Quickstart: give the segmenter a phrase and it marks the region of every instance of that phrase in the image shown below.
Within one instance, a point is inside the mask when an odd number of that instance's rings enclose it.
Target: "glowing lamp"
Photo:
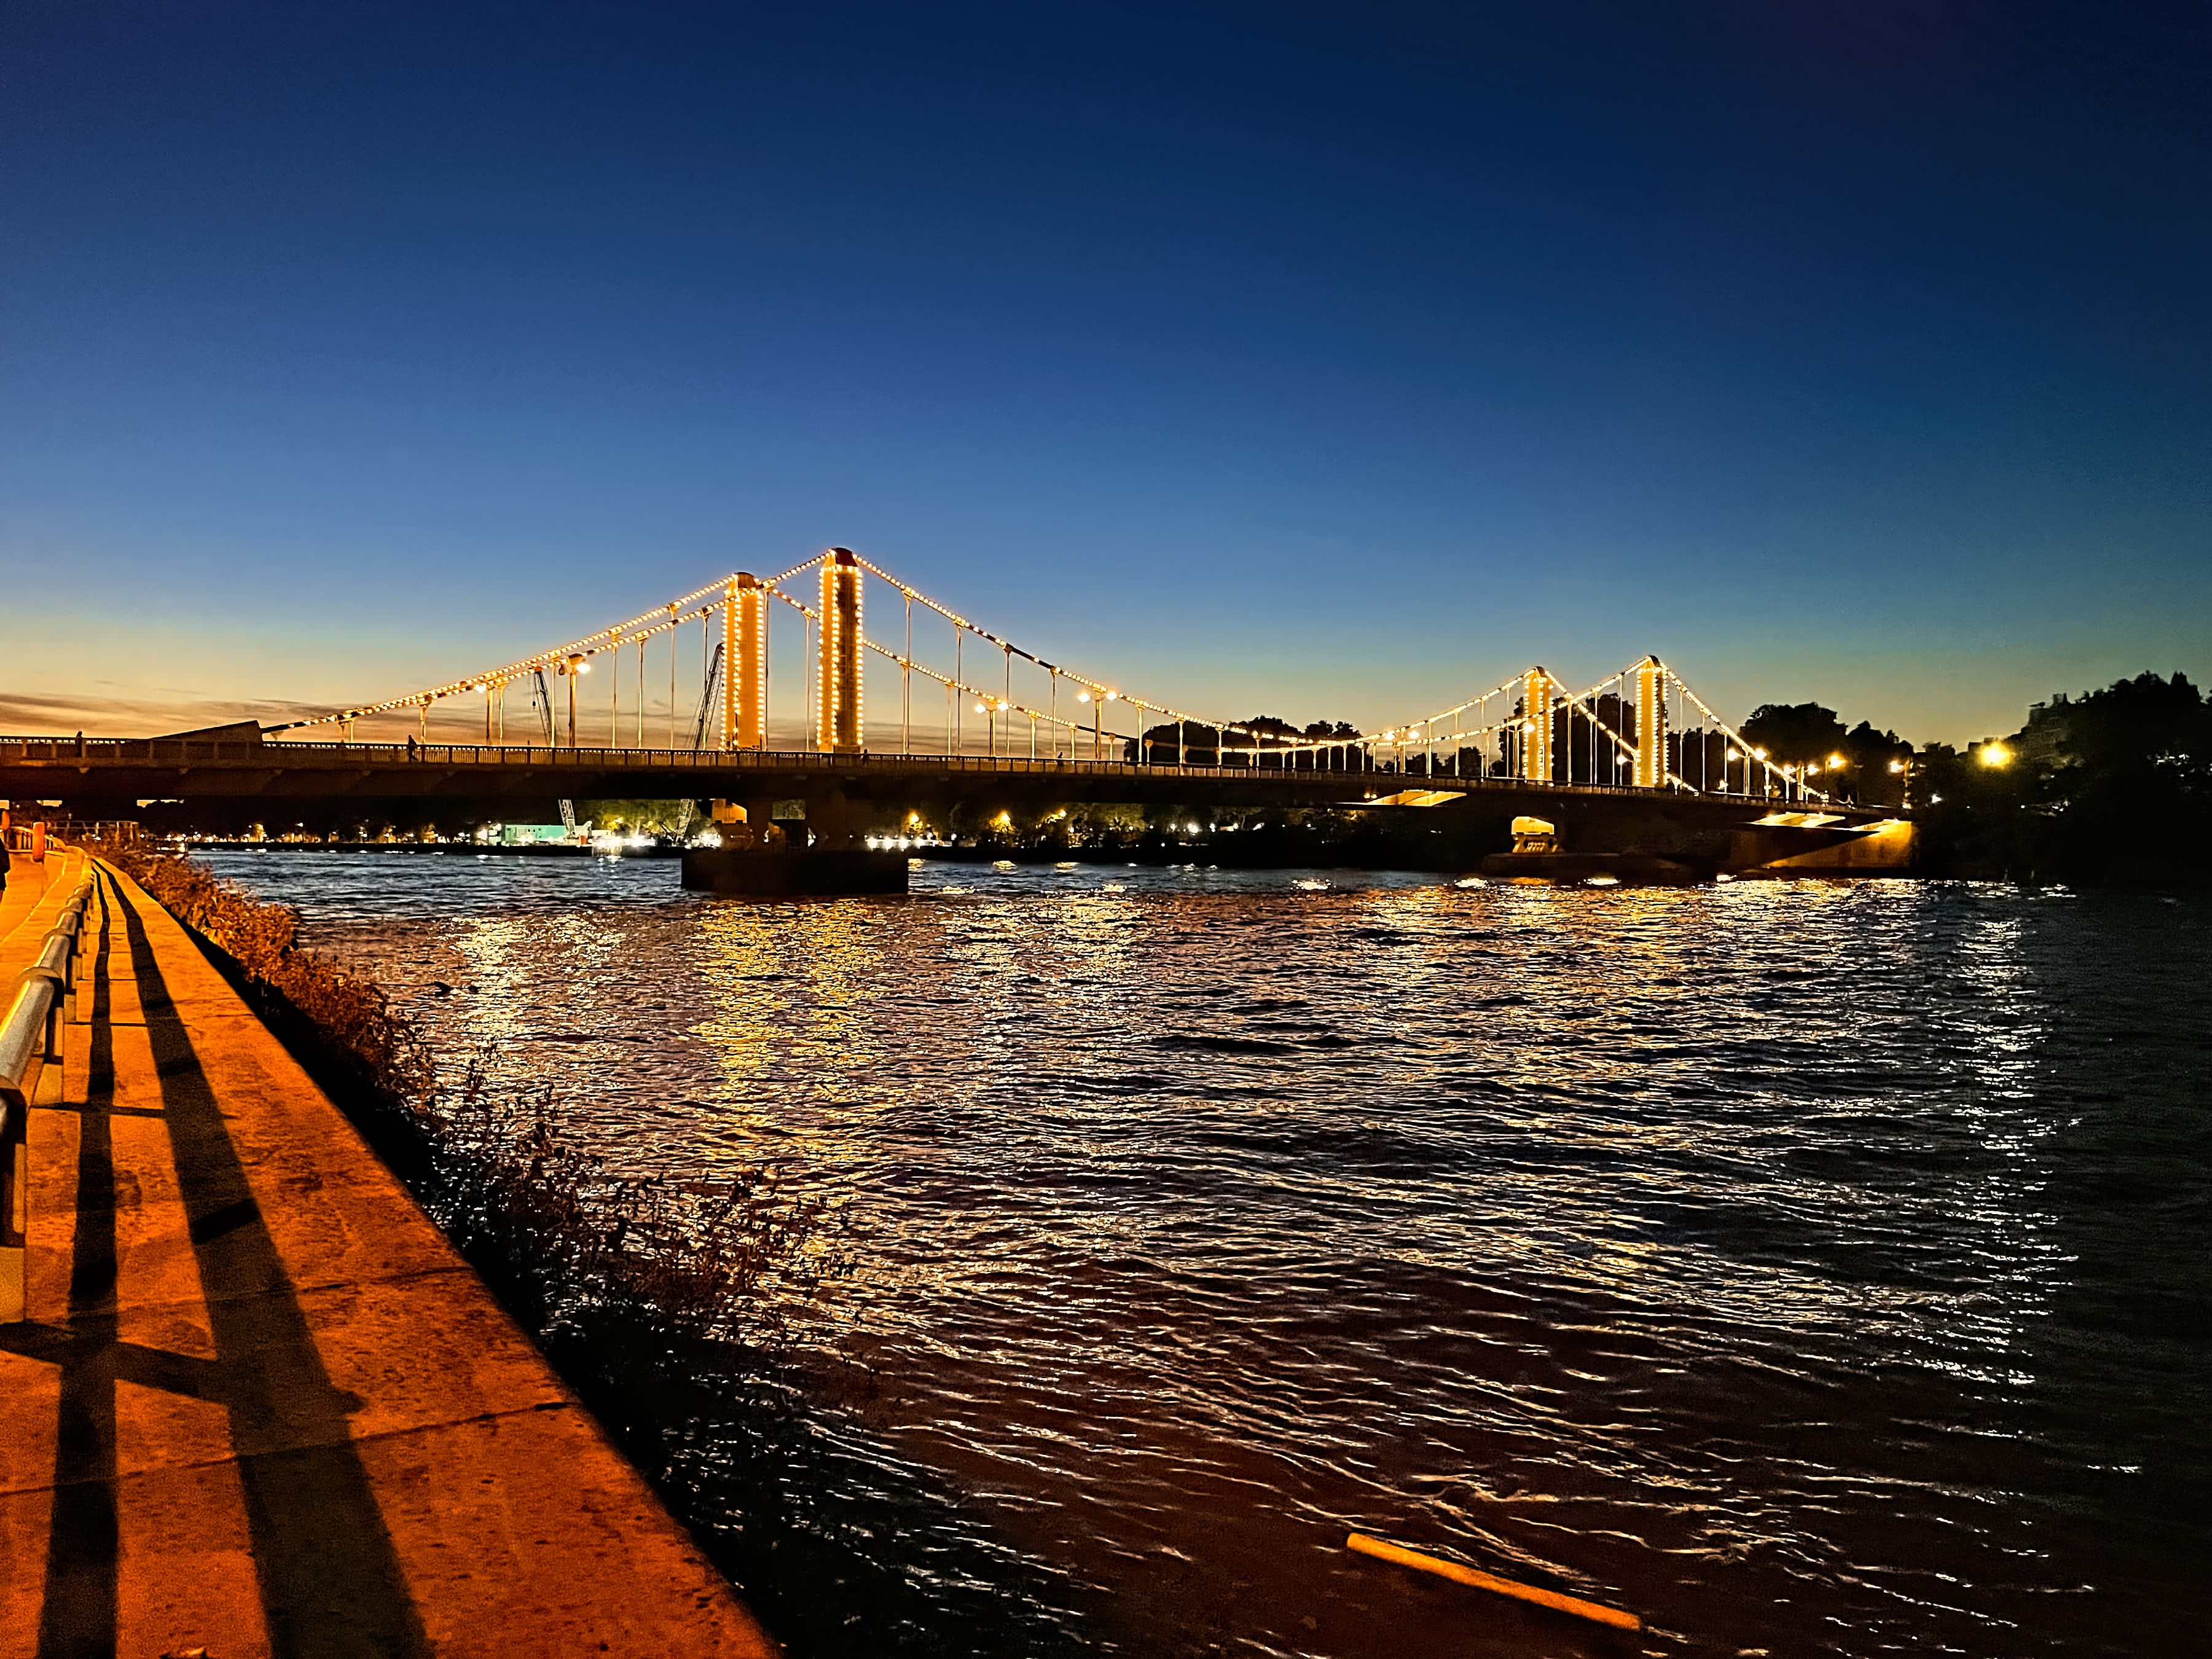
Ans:
[[[2012,758],[2011,753],[2003,744],[1992,742],[1983,745],[1978,753],[1980,762],[1984,767],[1999,768],[2007,765]]]

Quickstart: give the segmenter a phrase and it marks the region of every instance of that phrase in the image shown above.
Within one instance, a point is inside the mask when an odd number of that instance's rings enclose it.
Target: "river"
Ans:
[[[846,1492],[813,1493],[807,1522],[904,1597],[805,1622],[799,1653],[1413,1654],[2143,1654],[2202,1641],[2212,1547],[2212,909],[2195,900],[1893,881],[1558,890],[1383,873],[923,865],[910,897],[769,906],[683,893],[673,862],[429,856],[217,853],[221,872],[301,908],[311,940],[376,973],[453,1053],[489,1043],[507,1075],[554,1085],[566,1130],[625,1169],[686,1178],[771,1158],[849,1208],[856,1267],[811,1316],[810,1344],[872,1376],[867,1399],[821,1406],[840,1483],[924,1495],[881,1527],[838,1518]],[[1355,1528],[1640,1613],[1639,1642],[1346,1553]]]

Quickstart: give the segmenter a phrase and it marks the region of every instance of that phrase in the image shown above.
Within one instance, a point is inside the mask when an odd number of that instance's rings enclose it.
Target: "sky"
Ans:
[[[135,733],[355,703],[458,677],[625,618],[735,568],[771,573],[846,544],[1031,650],[1180,708],[1377,725],[1455,702],[1534,661],[1578,684],[1656,651],[1724,714],[1811,699],[1924,742],[2013,730],[2030,701],[2147,670],[2212,677],[2212,13],[2199,6],[1800,0],[1705,5],[931,4],[146,4],[21,0],[0,14],[0,730]]]

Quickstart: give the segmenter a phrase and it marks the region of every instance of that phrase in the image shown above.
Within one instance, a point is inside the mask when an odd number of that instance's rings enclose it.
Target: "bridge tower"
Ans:
[[[1665,672],[1656,657],[1647,656],[1637,668],[1636,748],[1634,781],[1638,787],[1659,788],[1667,780],[1666,741]]]
[[[726,595],[724,680],[726,748],[758,750],[766,746],[766,683],[769,589],[750,573],[740,573],[730,580]]]
[[[1523,696],[1523,725],[1521,775],[1523,781],[1552,781],[1553,743],[1552,709],[1553,679],[1547,671],[1540,666],[1530,669],[1525,678]]]
[[[820,644],[817,689],[816,730],[817,748],[823,752],[858,752],[864,745],[862,720],[862,572],[850,550],[832,548],[821,566]]]

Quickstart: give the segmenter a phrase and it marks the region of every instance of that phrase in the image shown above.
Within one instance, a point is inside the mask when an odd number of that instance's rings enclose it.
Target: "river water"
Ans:
[[[909,897],[769,905],[684,894],[672,862],[221,853],[220,871],[302,908],[312,939],[374,970],[454,1049],[489,1042],[510,1074],[554,1084],[568,1130],[623,1168],[688,1178],[772,1158],[849,1206],[857,1267],[811,1318],[810,1342],[872,1376],[865,1403],[824,1403],[822,1429],[854,1483],[936,1495],[896,1527],[848,1526],[842,1546],[914,1590],[896,1616],[810,1619],[800,1651],[1192,1654],[2146,1654],[2203,1650],[2212,1496],[2211,911],[2198,902],[1899,881],[1559,890],[1360,872],[925,865]],[[1635,1640],[1346,1553],[1354,1528],[1641,1613]]]

